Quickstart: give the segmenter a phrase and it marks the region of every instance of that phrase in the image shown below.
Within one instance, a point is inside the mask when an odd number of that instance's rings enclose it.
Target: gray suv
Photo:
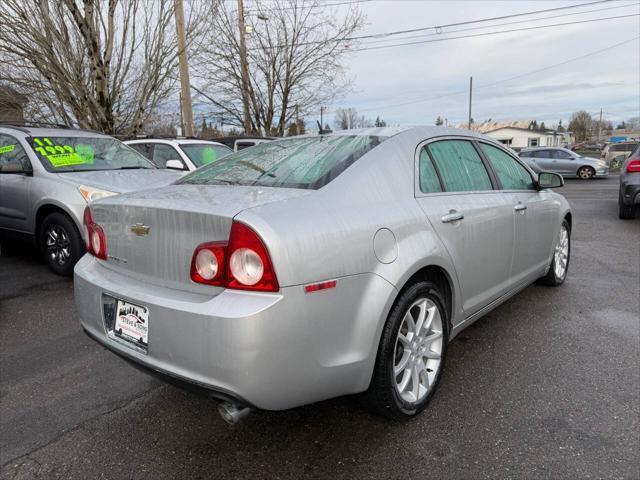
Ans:
[[[554,172],[566,176],[575,176],[581,179],[590,179],[596,177],[604,177],[608,176],[608,166],[603,160],[582,156],[568,149],[559,147],[543,147],[541,148],[527,148],[520,151],[519,156],[537,173],[544,171]]]
[[[0,232],[13,232],[32,236],[45,257],[50,268],[57,274],[72,275],[75,262],[84,254],[86,237],[83,226],[83,216],[85,208],[90,202],[108,196],[168,184],[180,177],[182,172],[160,169],[137,152],[112,137],[93,132],[66,128],[36,128],[0,124]]]

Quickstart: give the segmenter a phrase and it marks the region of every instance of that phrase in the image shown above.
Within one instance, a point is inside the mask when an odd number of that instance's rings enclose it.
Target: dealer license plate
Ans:
[[[114,334],[118,337],[142,347],[146,349],[148,345],[149,315],[149,311],[147,307],[142,306],[129,303],[122,300],[118,300],[117,305],[116,316],[114,326]]]

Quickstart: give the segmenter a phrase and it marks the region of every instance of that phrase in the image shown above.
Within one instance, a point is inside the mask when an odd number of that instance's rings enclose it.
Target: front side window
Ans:
[[[151,159],[152,157],[152,145],[147,143],[137,143],[135,144],[128,144],[129,146],[146,157],[147,159]]]
[[[202,166],[218,160],[234,152],[229,148],[223,145],[205,144],[182,144],[181,147],[184,152],[194,164],[198,168]]]
[[[480,156],[471,142],[464,140],[443,140],[428,145],[429,152],[434,161],[442,179],[445,189],[449,192],[493,190],[489,175]]]
[[[90,171],[97,170],[142,169],[155,168],[153,164],[140,154],[128,146],[116,139],[108,137],[69,136],[57,137],[35,136],[27,140],[45,169],[50,172]]]
[[[201,168],[182,178],[178,183],[191,184],[215,184],[256,185],[287,188],[318,189],[329,183],[360,158],[384,141],[387,137],[360,135],[349,136],[344,135],[295,138],[261,143],[252,148],[234,153]]]
[[[524,167],[509,155],[503,151],[491,145],[480,143],[481,148],[491,164],[504,190],[530,190],[534,189],[534,184],[530,174]]]
[[[560,159],[572,159],[573,157],[570,153],[562,150],[554,150],[553,153],[553,158]]]
[[[540,150],[536,152],[536,158],[544,158],[548,159],[551,158],[550,151],[548,150]]]
[[[424,193],[433,193],[442,191],[439,179],[432,162],[425,148],[422,148],[420,152],[419,163],[419,176],[420,190]]]
[[[31,165],[25,150],[16,138],[9,135],[0,134],[0,173],[19,173],[31,171]]]
[[[181,157],[180,156],[176,149],[169,145],[156,143],[153,149],[153,163],[159,168],[165,168],[167,160],[178,160],[182,163]]]

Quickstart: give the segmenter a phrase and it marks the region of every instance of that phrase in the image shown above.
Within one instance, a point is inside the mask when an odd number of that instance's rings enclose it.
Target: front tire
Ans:
[[[579,167],[577,174],[580,179],[587,180],[591,179],[595,177],[595,171],[592,167],[584,166],[580,168]]]
[[[414,417],[424,409],[436,391],[445,362],[449,332],[447,315],[442,294],[438,286],[429,281],[420,281],[411,285],[400,295],[390,313],[382,333],[372,380],[366,395],[369,405],[378,413],[394,420],[403,421]]]
[[[48,215],[42,223],[40,230],[40,249],[46,260],[49,267],[54,273],[64,276],[72,276],[74,265],[85,252],[84,243],[81,236],[72,220],[63,213],[56,212]]]
[[[570,256],[570,242],[571,232],[567,220],[563,220],[560,230],[548,273],[543,277],[538,280],[539,284],[551,286],[558,286],[564,283],[568,272]]]

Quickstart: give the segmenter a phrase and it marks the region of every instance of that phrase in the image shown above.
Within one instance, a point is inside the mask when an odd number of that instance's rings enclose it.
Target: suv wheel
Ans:
[[[401,294],[390,313],[382,334],[372,381],[366,395],[369,404],[379,413],[395,420],[408,420],[423,410],[433,395],[439,383],[446,356],[448,336],[448,322],[442,294],[436,285],[427,281],[421,281],[412,285]]]
[[[632,204],[633,205],[625,205],[623,202],[622,195],[619,195],[619,201],[618,199],[619,207],[619,219],[634,219],[636,211],[636,206]]]
[[[44,220],[40,229],[40,247],[50,269],[58,275],[71,276],[73,272],[74,265],[85,252],[84,243],[75,225],[71,219],[64,214],[56,212],[48,215]]]

